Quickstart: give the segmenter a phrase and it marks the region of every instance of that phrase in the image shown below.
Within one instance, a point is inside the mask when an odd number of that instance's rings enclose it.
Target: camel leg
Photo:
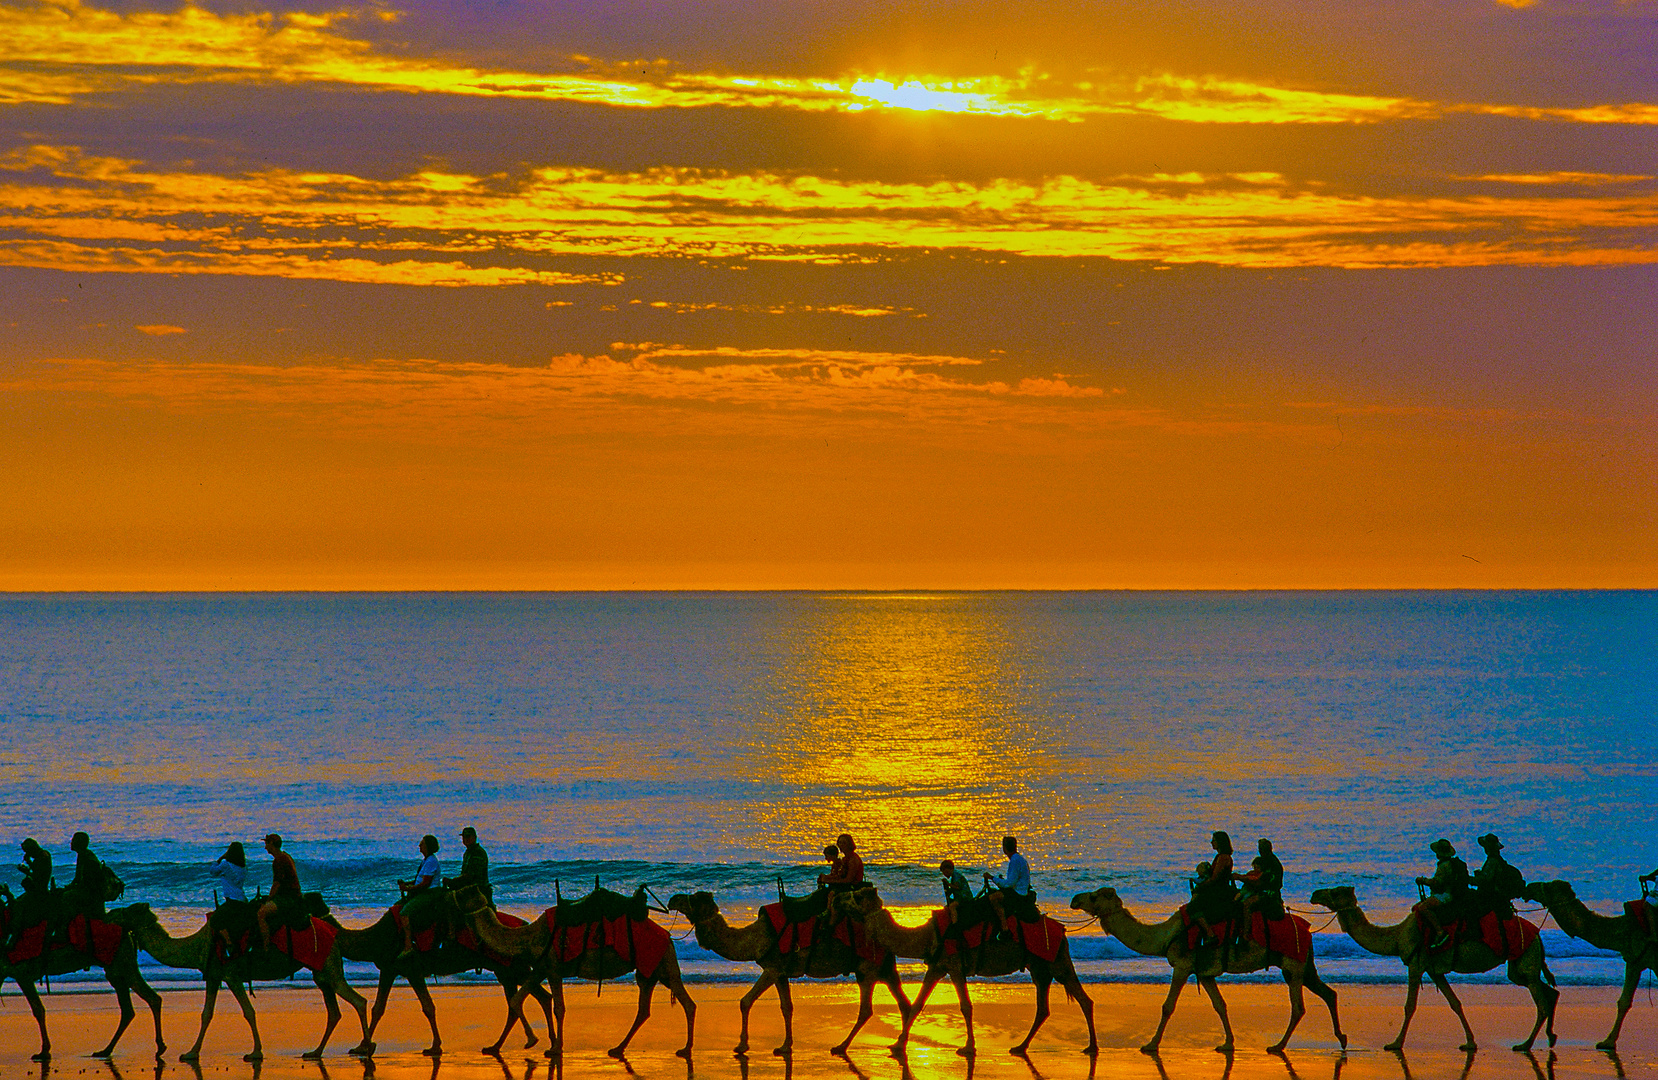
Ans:
[[[1418,1003],[1422,974],[1422,969],[1415,967],[1408,968],[1407,993],[1404,1009],[1402,1024],[1396,1037],[1391,1043],[1385,1045],[1382,1049],[1398,1052],[1402,1051],[1410,1024]]]
[[[606,1052],[615,1059],[624,1057],[628,1044],[650,1015],[651,999],[657,979],[638,978],[639,994],[636,1015],[632,1025],[620,1043]]]
[[[358,1045],[348,1052],[361,1056],[372,1055],[377,1045],[370,1039],[367,1003],[366,999],[349,984],[343,972],[343,959],[336,953],[328,962],[328,978],[338,995],[351,1005],[358,1017],[362,1037]]]
[[[1090,1042],[1082,1052],[1092,1057],[1098,1054],[1097,1036],[1094,1021],[1094,1004],[1076,975],[1073,968],[1067,970],[1063,969],[1056,973],[1057,980],[1066,988],[1069,995],[1076,1000],[1084,1016],[1090,1035]]]
[[[794,1013],[794,1006],[792,998],[792,986],[787,977],[779,975],[777,981],[780,1009],[784,1025],[785,1035],[783,1043],[773,1050],[774,1055],[783,1056],[791,1055],[793,1042],[792,1021]]]
[[[112,986],[116,987],[118,997],[128,993],[136,993],[151,1010],[154,1023],[156,1046],[156,1056],[158,1060],[164,1055],[166,1048],[161,1025],[161,997],[144,979],[137,967],[136,954],[130,958],[130,968],[124,965],[121,972],[109,975]],[[103,1053],[94,1056],[109,1057],[119,1037],[119,1032]],[[131,1009],[129,996],[124,1011]]]
[[[383,970],[379,974],[375,998],[371,1007],[368,1031],[370,1038],[373,1035],[386,1010],[390,993],[395,985],[396,974]]]
[[[41,1042],[41,1050],[32,1056],[31,1060],[43,1062],[49,1061],[51,1057],[51,1049],[47,1029],[45,1009],[38,992],[33,982],[26,982],[20,979],[19,986],[37,1023]]]
[[[1514,960],[1508,966],[1508,976],[1511,981],[1526,987],[1537,1007],[1537,1016],[1528,1038],[1511,1048],[1519,1052],[1529,1052],[1545,1022],[1549,1024],[1549,1045],[1554,1046],[1555,1039],[1552,1022],[1554,1010],[1558,999],[1558,992],[1544,984],[1538,971],[1522,975],[1520,961]]]
[[[164,1055],[166,1048],[161,1027],[161,1014],[162,1000],[159,994],[140,975],[134,986],[134,990],[151,1009],[155,1027],[156,1047],[156,1055],[158,1060]]]
[[[117,1029],[105,1047],[92,1053],[93,1058],[109,1058],[122,1035],[132,1022],[136,1014],[132,1004],[130,988],[120,976],[106,973],[117,998],[120,1014],[120,1018]]]
[[[1282,973],[1288,988],[1291,1006],[1291,1011],[1288,1025],[1281,1039],[1275,1044],[1267,1048],[1267,1052],[1273,1054],[1281,1054],[1304,1016],[1306,1009],[1304,999],[1302,979],[1288,968],[1283,968]]]
[[[1466,1041],[1458,1048],[1465,1051],[1473,1051],[1477,1049],[1476,1040],[1461,1003],[1445,976],[1436,972],[1430,972],[1430,976],[1449,1004],[1463,1026]]]
[[[1191,973],[1187,970],[1176,968],[1172,974],[1169,992],[1162,1006],[1160,1020],[1152,1039],[1140,1048],[1143,1053],[1155,1055],[1158,1051],[1165,1030],[1173,1015],[1179,998]]]
[[[507,1007],[507,1015],[501,1032],[496,1041],[492,1044],[483,1048],[481,1052],[488,1055],[498,1055],[501,1047],[508,1035],[521,1019],[522,1000],[528,995],[528,983],[508,996]],[[549,1056],[553,1053],[557,1043],[556,1037],[553,1037],[553,1048],[548,1051]]]
[[[1615,1052],[1622,1025],[1631,1007],[1643,970],[1634,963],[1626,962],[1626,973],[1622,992],[1617,1002],[1615,1021],[1608,1035],[1595,1045],[1597,1049]]]
[[[436,1007],[424,978],[418,975],[409,975],[408,980],[420,1004],[423,1015],[428,1021],[432,1037],[432,1044],[422,1051],[423,1055],[433,1057],[441,1056],[442,1052],[441,1037],[436,1019]]]
[[[959,1005],[965,1023],[967,1037],[965,1045],[957,1050],[958,1055],[970,1058],[976,1057],[976,1044],[973,1023],[973,1010],[965,970],[960,968],[950,970],[950,976],[957,993]]]
[[[550,1034],[552,1028],[551,1005],[551,995],[541,987],[539,981],[528,986],[529,995],[535,998],[542,1008]],[[532,1048],[540,1041],[527,1017],[521,1009],[520,1021],[526,1036],[525,1050]],[[519,985],[502,982],[502,989],[509,1001],[514,993],[519,989]]]
[[[670,965],[665,972],[663,980],[669,990],[673,1000],[678,1002],[685,1014],[687,1026],[687,1037],[685,1046],[675,1055],[690,1059],[694,1038],[694,1029],[696,1005],[689,995],[677,966],[677,958],[671,954],[665,962]]]
[[[899,1039],[888,1048],[893,1055],[902,1057],[907,1051],[907,1042],[914,1023],[919,1016],[928,998],[943,976],[942,970],[929,969],[924,978],[923,984],[912,1004],[909,1014],[904,1020]]]
[[[1223,1025],[1224,1037],[1223,1043],[1215,1048],[1217,1052],[1231,1054],[1234,1049],[1234,1036],[1230,1026],[1227,1008],[1215,977],[1200,977],[1199,982],[1209,998]]]
[[[257,1018],[247,984],[242,982],[233,982],[228,985],[233,995],[239,1003],[244,1019],[249,1026],[253,1045],[249,1053],[244,1055],[244,1061],[257,1062],[263,1060],[262,1040],[257,1025]],[[211,990],[208,1004],[204,1011],[204,1018],[202,1028],[192,1054],[187,1060],[194,1062],[199,1056],[201,1039],[207,1029],[207,1023],[213,1012],[213,1003],[218,989],[216,981]]]
[[[1050,1014],[1050,999],[1052,976],[1048,971],[1044,970],[1039,973],[1033,966],[1032,974],[1036,990],[1036,1010],[1032,1025],[1023,1041],[1009,1050],[1011,1054],[1024,1056],[1035,1035]]]
[[[753,1005],[764,992],[777,982],[778,976],[774,972],[762,969],[761,976],[739,1001],[740,1017],[740,1035],[738,1044],[733,1048],[733,1055],[738,1056],[746,1055],[749,1045],[749,1031],[750,1013]],[[780,1054],[787,1052],[788,1042],[778,1048],[775,1052]],[[780,1000],[783,992],[779,990]]]
[[[1326,1003],[1330,1012],[1333,1031],[1341,1047],[1345,1051],[1348,1045],[1348,1039],[1341,1027],[1339,1019],[1338,1000],[1336,991],[1322,980],[1310,962],[1304,974],[1304,985]]]
[[[841,1043],[831,1048],[830,1054],[844,1057],[851,1042],[873,1014],[873,993],[875,982],[873,977],[859,977],[860,1002],[858,1015],[850,1031]]]
[[[912,1006],[910,1000],[905,993],[895,962],[890,957],[880,978],[894,998],[900,1009],[901,1021],[907,1021]]]
[[[319,1043],[315,1048],[304,1053],[302,1057],[308,1060],[320,1060],[324,1055],[326,1045],[341,1019],[342,1013],[338,1001],[338,995],[333,985],[319,972],[313,972],[313,980],[324,996],[327,1019],[325,1030]]]
[[[544,1055],[550,1058],[560,1058],[563,1045],[563,1025],[565,1013],[562,978],[559,974],[553,973],[548,980],[553,1006],[553,1022],[555,1030],[549,1035],[549,1047]],[[525,993],[521,990],[516,998],[517,1008],[521,1016],[522,999]]]

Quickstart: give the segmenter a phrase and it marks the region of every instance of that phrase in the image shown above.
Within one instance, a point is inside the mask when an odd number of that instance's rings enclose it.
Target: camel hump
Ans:
[[[631,897],[602,887],[597,887],[586,896],[574,901],[560,901],[556,907],[556,926],[580,926],[624,917],[638,922],[648,921],[649,914],[645,888],[641,885]]]
[[[821,888],[806,896],[797,896],[783,895],[777,905],[786,923],[801,923],[824,915],[828,911],[829,889]]]

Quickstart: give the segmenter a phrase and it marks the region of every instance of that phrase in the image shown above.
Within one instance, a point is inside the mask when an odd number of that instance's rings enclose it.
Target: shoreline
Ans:
[[[15,991],[0,1009],[0,1077],[45,1077],[77,1074],[179,1078],[213,1075],[231,1078],[372,1076],[429,1078],[606,1076],[846,1078],[1008,1076],[1042,1078],[1199,1076],[1206,1077],[1365,1080],[1467,1075],[1468,1080],[1638,1076],[1658,1072],[1658,1008],[1640,992],[1626,1022],[1617,1059],[1592,1048],[1611,1025],[1616,988],[1567,988],[1555,1015],[1560,1040],[1552,1056],[1542,1042],[1532,1058],[1508,1049],[1531,1027],[1531,999],[1519,987],[1457,987],[1482,1048],[1470,1060],[1455,1049],[1461,1037],[1454,1015],[1432,987],[1424,988],[1403,1059],[1379,1049],[1397,1030],[1405,992],[1397,987],[1341,987],[1340,1012],[1351,1043],[1342,1055],[1322,1004],[1314,998],[1283,1059],[1264,1053],[1288,1019],[1288,997],[1283,985],[1221,984],[1238,1043],[1230,1062],[1212,1049],[1222,1032],[1215,1012],[1196,986],[1183,993],[1157,1060],[1137,1051],[1153,1030],[1167,988],[1119,983],[1093,997],[1101,1053],[1090,1069],[1081,1010],[1055,987],[1052,1016],[1033,1042],[1028,1064],[1005,1050],[1023,1036],[1035,1012],[1029,986],[975,982],[970,985],[979,1050],[971,1071],[956,1051],[966,1032],[950,986],[937,989],[915,1026],[907,1066],[886,1053],[901,1020],[885,988],[876,990],[875,1013],[843,1061],[826,1053],[849,1030],[858,1006],[854,985],[804,982],[795,985],[795,1052],[788,1062],[771,1055],[783,1029],[775,992],[760,998],[752,1014],[749,1059],[734,1058],[742,987],[706,984],[690,988],[697,1005],[696,1044],[690,1065],[672,1054],[684,1041],[684,1017],[661,988],[624,1066],[603,1052],[627,1030],[637,1003],[636,985],[622,980],[596,994],[592,983],[566,983],[566,1046],[560,1070],[513,1034],[498,1060],[479,1052],[497,1033],[506,1013],[495,987],[433,986],[445,1054],[435,1062],[421,1055],[429,1030],[407,985],[394,988],[371,1063],[347,1055],[360,1033],[348,1006],[322,1064],[299,1060],[322,1031],[322,998],[312,987],[278,985],[259,989],[253,998],[268,1057],[258,1069],[239,1060],[252,1042],[232,996],[222,992],[198,1071],[175,1060],[194,1038],[201,1003],[200,991],[162,990],[166,1061],[155,1064],[149,1016],[143,1005],[107,1066],[85,1056],[105,1042],[119,1018],[112,993],[44,996],[56,1057],[45,1068],[28,1060],[36,1045],[35,1024]],[[538,1011],[532,1020],[539,1037],[546,1038]]]

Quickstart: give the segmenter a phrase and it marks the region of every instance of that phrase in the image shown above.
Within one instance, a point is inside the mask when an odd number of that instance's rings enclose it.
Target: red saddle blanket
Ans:
[[[321,970],[332,950],[337,933],[336,927],[321,919],[311,916],[309,929],[294,931],[284,924],[274,928],[270,936],[271,949],[294,960],[302,966],[313,971]],[[257,946],[257,931],[249,930],[236,941],[234,951],[226,954],[221,945],[221,960],[229,961],[246,954]]]
[[[488,948],[482,944],[470,926],[462,926],[456,933],[455,941],[457,945],[481,956],[498,966],[510,966],[513,959]],[[516,916],[503,912],[497,912],[496,917],[502,925],[511,928],[518,928],[527,925],[526,921]],[[416,948],[420,948],[417,934]]]
[[[1641,932],[1651,935],[1651,927],[1650,918],[1651,906],[1644,900],[1628,901],[1624,903],[1624,911],[1631,919]]]
[[[1460,941],[1477,941],[1483,944],[1502,960],[1513,960],[1523,955],[1540,934],[1540,928],[1517,916],[1506,920],[1499,919],[1496,912],[1488,911],[1481,916],[1476,923],[1468,919],[1459,920],[1450,928],[1445,943],[1432,951],[1436,953],[1455,948]]]
[[[829,922],[825,916],[815,916],[799,922],[788,922],[781,903],[774,903],[761,908],[778,936],[777,949],[783,955],[811,948],[814,943],[824,943],[831,940],[852,948],[861,959],[878,962],[885,956],[885,950],[869,939],[864,925],[849,918],[844,918],[829,929],[830,938],[824,939],[820,933],[823,924]]]
[[[671,947],[671,939],[666,930],[649,920],[633,920],[623,916],[572,926],[556,926],[557,908],[548,908],[543,915],[549,925],[554,926],[551,954],[562,964],[572,963],[580,959],[587,951],[609,947],[625,960],[631,961],[640,976],[647,979],[654,977],[663,958]]]
[[[1027,952],[1045,961],[1051,962],[1056,959],[1064,943],[1066,932],[1064,926],[1046,915],[1038,922],[1025,923],[1010,915],[1005,918],[1004,929],[1023,945]],[[958,935],[944,936],[951,926],[947,908],[933,911],[932,920],[943,941],[943,950],[946,955],[955,953],[959,948],[976,949],[999,930],[996,924],[988,920],[963,928]]]
[[[1312,944],[1310,926],[1306,920],[1294,915],[1286,915],[1283,919],[1267,920],[1261,912],[1250,912],[1246,936],[1248,940],[1282,956],[1303,963],[1311,956]],[[1182,906],[1181,913],[1187,936],[1188,949],[1198,948],[1203,935],[1202,928],[1191,915],[1187,906]],[[1229,920],[1212,928],[1223,942],[1234,935],[1233,921]]]
[[[73,917],[66,928],[67,945],[101,965],[108,965],[114,958],[125,933],[120,926],[100,920],[90,919],[84,914]],[[43,921],[24,930],[6,957],[8,963],[17,964],[37,959],[48,951],[47,938],[47,923]]]

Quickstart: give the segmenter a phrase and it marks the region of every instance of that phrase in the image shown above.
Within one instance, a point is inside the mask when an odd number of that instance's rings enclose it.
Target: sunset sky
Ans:
[[[0,2],[0,588],[737,588],[1658,586],[1658,0],[894,3],[887,2],[135,4]]]

